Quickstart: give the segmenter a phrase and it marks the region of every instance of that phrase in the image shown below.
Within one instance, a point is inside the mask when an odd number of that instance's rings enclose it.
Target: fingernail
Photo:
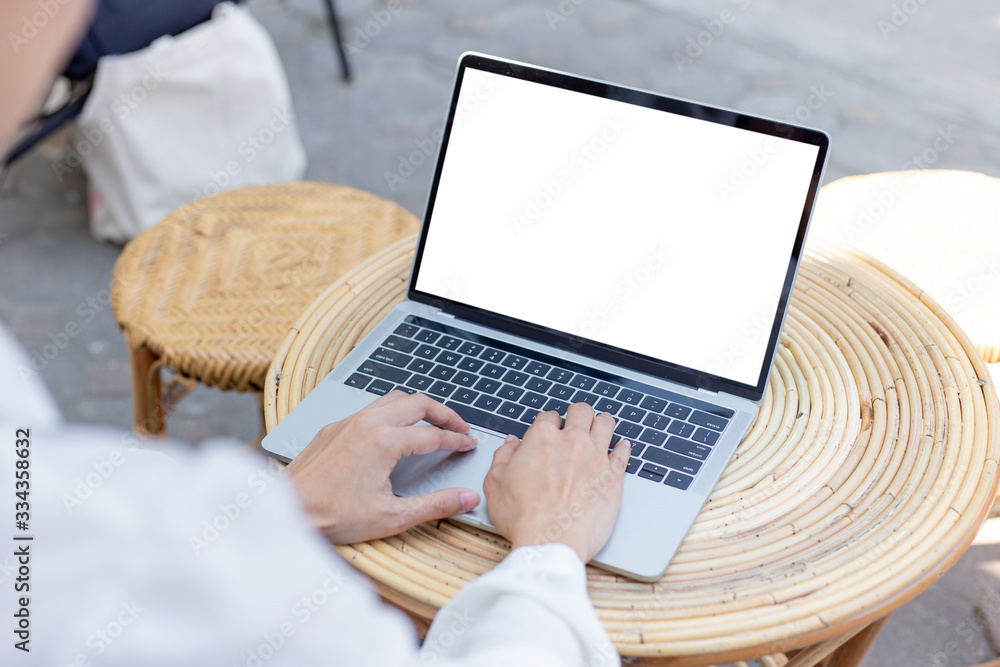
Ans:
[[[508,434],[505,438],[503,445],[504,443],[504,445],[512,443],[516,441],[516,437],[511,434]]]
[[[472,491],[462,491],[460,494],[460,501],[464,510],[469,510],[473,508],[478,504],[479,500],[478,494]]]

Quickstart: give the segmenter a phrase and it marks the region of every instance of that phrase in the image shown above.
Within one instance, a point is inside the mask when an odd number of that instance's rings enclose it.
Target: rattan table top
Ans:
[[[398,205],[354,188],[307,182],[241,188],[183,206],[128,244],[114,266],[112,306],[119,325],[127,331],[131,345],[147,345],[166,365],[205,384],[242,391],[262,389],[268,367],[289,327],[323,290],[347,270],[398,239],[414,234],[419,228],[419,220]]]
[[[1000,451],[1000,404],[985,365],[954,321],[915,286],[888,267],[857,251],[825,246],[812,249],[803,262],[769,384],[757,418],[661,581],[644,584],[588,567],[589,591],[597,611],[622,654],[673,666],[725,662],[797,648],[850,633],[894,610],[933,583],[968,547],[994,500]],[[270,430],[404,294],[414,245],[404,240],[357,268],[318,297],[287,335],[270,371],[265,392],[265,423]],[[337,548],[375,582],[384,598],[427,620],[467,582],[492,568],[509,550],[502,538],[449,521],[421,525],[393,538]]]

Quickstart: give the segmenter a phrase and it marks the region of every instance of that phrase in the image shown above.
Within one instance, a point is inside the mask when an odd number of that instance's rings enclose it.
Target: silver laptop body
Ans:
[[[582,400],[617,417],[616,434],[634,445],[615,531],[593,563],[645,582],[660,578],[754,418],[767,381],[828,150],[828,138],[822,132],[478,54],[465,54],[461,59],[407,296],[262,442],[267,453],[287,462],[296,456],[324,425],[351,415],[392,389],[425,392],[457,410],[471,426],[480,446],[466,454],[439,453],[402,459],[390,476],[395,494],[406,497],[454,486],[478,489],[485,502],[455,520],[492,530],[481,484],[506,433],[522,435],[536,413]]]

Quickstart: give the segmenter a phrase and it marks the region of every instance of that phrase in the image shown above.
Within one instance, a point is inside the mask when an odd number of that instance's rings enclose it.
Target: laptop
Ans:
[[[616,418],[615,438],[633,442],[617,526],[593,563],[644,582],[660,578],[754,418],[766,386],[828,150],[828,137],[820,131],[470,52],[461,57],[405,302],[394,308],[263,440],[264,449],[279,460],[292,460],[325,424],[345,418],[389,391],[424,392],[452,408],[470,424],[479,446],[469,453],[435,453],[401,459],[390,478],[395,494],[408,497],[455,485],[480,490],[483,503],[455,520],[492,531],[482,485],[495,451],[508,433],[522,437],[538,413],[583,401]]]

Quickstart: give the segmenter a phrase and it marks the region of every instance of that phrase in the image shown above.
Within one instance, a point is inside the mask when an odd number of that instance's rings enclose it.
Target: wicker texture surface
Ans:
[[[933,301],[892,270],[858,251],[822,246],[804,259],[769,385],[756,420],[661,581],[647,585],[589,567],[589,593],[621,654],[646,658],[650,664],[690,665],[732,661],[813,645],[794,659],[792,665],[811,665],[863,628],[923,591],[966,550],[990,507],[996,490],[1000,432],[1000,405],[984,365],[965,335]],[[272,367],[265,392],[265,423],[270,430],[404,294],[413,250],[413,240],[398,243],[362,265],[321,295],[286,337]],[[509,549],[502,538],[449,521],[420,525],[394,538],[338,548],[343,555],[374,580],[383,596],[419,617],[430,618],[462,585],[492,568]]]
[[[880,173],[843,178],[824,186],[813,220],[811,235],[854,246],[890,265],[921,287],[956,319],[988,363],[1000,362],[1000,180],[978,173],[949,170],[920,170]]]
[[[268,368],[289,326],[327,286],[349,269],[396,240],[414,234],[420,227],[416,218],[396,204],[352,188],[315,183],[296,183],[242,188],[185,205],[128,244],[115,265],[111,305],[131,347],[147,346],[165,365],[201,382],[225,390],[261,390]]]

